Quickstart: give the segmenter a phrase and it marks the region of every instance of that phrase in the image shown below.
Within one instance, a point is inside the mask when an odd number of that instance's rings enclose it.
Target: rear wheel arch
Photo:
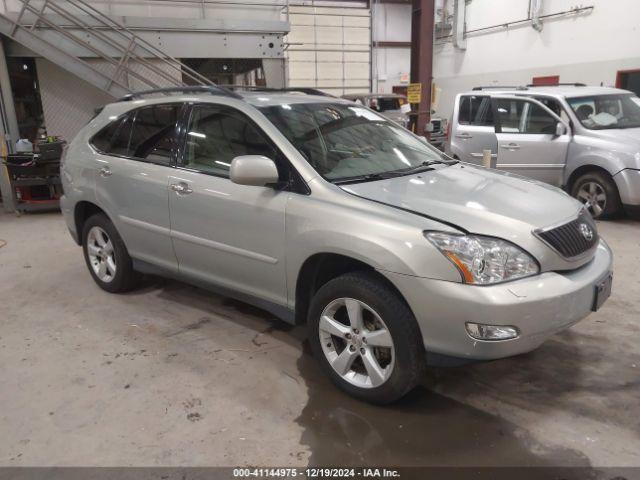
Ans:
[[[346,273],[357,272],[367,272],[392,288],[404,302],[408,304],[399,290],[388,278],[376,271],[375,267],[363,261],[347,255],[326,252],[314,254],[307,258],[300,268],[296,279],[295,300],[295,324],[305,324],[311,300],[316,292],[324,285],[330,281]]]
[[[80,201],[75,205],[74,212],[74,220],[77,236],[76,240],[79,246],[82,244],[82,234],[85,222],[92,216],[96,214],[103,214],[109,218],[109,215],[101,208],[94,203],[87,201]]]

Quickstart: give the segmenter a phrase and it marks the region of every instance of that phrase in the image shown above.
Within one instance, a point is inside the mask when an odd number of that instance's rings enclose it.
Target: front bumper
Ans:
[[[409,304],[419,324],[427,352],[471,360],[486,360],[512,356],[533,350],[555,333],[565,329],[589,315],[594,299],[596,284],[612,271],[612,252],[602,239],[591,262],[576,270],[567,272],[548,272],[524,279],[491,286],[476,286],[386,272],[382,272],[401,292]],[[516,339],[500,341],[483,341],[474,339],[467,335],[464,325],[467,321],[492,325],[509,325],[518,327],[520,334]]]

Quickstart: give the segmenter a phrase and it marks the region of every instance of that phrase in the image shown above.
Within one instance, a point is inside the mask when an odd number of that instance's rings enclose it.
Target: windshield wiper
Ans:
[[[330,181],[337,185],[343,184],[356,183],[361,183],[371,181],[383,180],[385,179],[392,178],[385,173],[384,174],[378,173],[374,173],[372,174],[363,175],[359,176],[349,177],[333,180]]]

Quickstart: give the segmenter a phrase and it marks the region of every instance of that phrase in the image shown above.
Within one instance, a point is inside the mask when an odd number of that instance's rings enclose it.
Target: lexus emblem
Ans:
[[[581,223],[579,226],[579,230],[580,232],[587,241],[589,241],[593,240],[594,234],[593,230],[592,229],[589,225],[585,223]]]

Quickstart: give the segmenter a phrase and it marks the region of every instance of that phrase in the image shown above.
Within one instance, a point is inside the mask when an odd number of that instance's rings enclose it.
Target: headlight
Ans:
[[[425,232],[426,238],[432,243],[454,264],[461,274],[464,283],[483,285],[487,285],[530,276],[539,273],[538,263],[529,254],[518,247],[506,241],[494,238],[474,235],[460,235],[437,232]]]

